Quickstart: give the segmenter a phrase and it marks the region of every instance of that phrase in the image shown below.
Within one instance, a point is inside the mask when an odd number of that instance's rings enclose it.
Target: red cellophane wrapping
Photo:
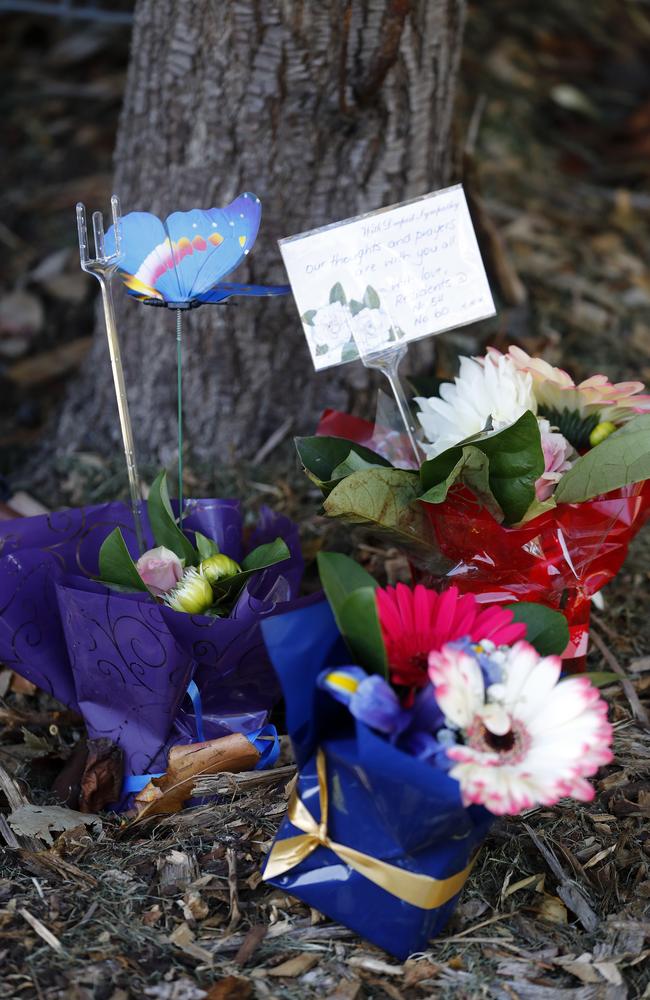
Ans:
[[[520,527],[506,527],[498,523],[467,488],[460,486],[451,490],[446,501],[440,504],[423,504],[433,530],[439,551],[451,564],[443,577],[414,568],[414,573],[421,582],[439,586],[442,581],[474,594],[484,603],[505,603],[522,600],[538,602],[562,611],[569,622],[570,641],[563,655],[566,671],[577,672],[585,670],[591,597],[616,576],[624,563],[630,543],[650,513],[650,481],[643,481],[578,504],[563,504]],[[376,450],[381,431],[371,423],[333,411],[326,411],[316,433],[344,437]]]

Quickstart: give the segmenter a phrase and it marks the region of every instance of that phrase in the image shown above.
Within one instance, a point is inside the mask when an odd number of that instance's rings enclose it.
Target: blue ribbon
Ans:
[[[187,686],[186,694],[191,699],[194,710],[195,717],[196,739],[197,742],[204,742],[205,740],[203,725],[202,704],[200,693],[195,681],[191,680]]]
[[[260,753],[260,757],[254,770],[271,768],[277,760],[280,752],[280,744],[278,735],[275,725],[268,724],[251,733],[243,734]],[[205,742],[203,723],[201,693],[193,680],[188,683],[186,694],[191,700],[194,709],[196,733],[194,742]],[[125,776],[122,786],[122,796],[140,791],[148,784],[151,779],[160,777],[166,772],[152,773]]]
[[[261,755],[254,769],[259,770],[272,767],[278,759],[280,752],[280,743],[276,727],[272,724],[268,724],[252,733],[245,734],[247,738],[260,753]]]
[[[156,773],[150,773],[126,776],[123,780],[122,789],[122,795],[124,795],[140,791],[149,783],[151,779],[160,777],[166,772]]]

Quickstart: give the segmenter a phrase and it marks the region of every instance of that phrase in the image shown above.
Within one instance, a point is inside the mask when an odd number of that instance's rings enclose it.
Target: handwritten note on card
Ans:
[[[492,316],[495,309],[462,187],[458,185],[394,206],[281,240],[279,244],[316,370],[323,369],[384,350],[397,342],[414,340]]]

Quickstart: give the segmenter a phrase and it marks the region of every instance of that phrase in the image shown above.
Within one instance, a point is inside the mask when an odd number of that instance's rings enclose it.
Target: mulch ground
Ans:
[[[51,783],[82,732],[45,697],[0,671],[0,833],[6,842],[0,876],[0,997],[101,1000],[153,997],[167,1000],[328,997],[335,1000],[388,997],[607,1000],[650,997],[650,598],[648,594],[650,531],[637,538],[622,574],[604,591],[605,608],[596,612],[588,666],[620,674],[605,691],[616,733],[616,761],[596,781],[596,799],[588,805],[565,802],[495,823],[450,927],[426,952],[400,964],[291,898],[260,883],[259,867],[287,803],[287,772],[273,785],[234,780],[213,803],[126,832],[118,817],[102,814],[101,826],[76,827],[49,844],[6,825],[10,805],[52,803]],[[498,300],[497,320],[441,337],[436,376],[449,377],[457,354],[513,340],[584,377],[601,369],[613,378],[650,378],[649,160],[650,146],[650,10],[642,3],[567,0],[519,5],[495,0],[471,7],[459,110],[458,144],[465,145],[467,178],[483,223],[483,247]],[[0,287],[0,469],[16,487],[37,491],[19,471],[85,351],[94,295],[68,246],[71,210],[78,197],[94,205],[108,203],[111,152],[128,52],[124,29],[89,26],[66,30],[56,21],[5,16],[8,30],[0,33],[0,101],[3,143],[10,155],[0,161],[3,202],[0,241],[7,266]],[[218,481],[200,469],[189,470],[197,495],[234,492],[249,498],[251,512],[263,500],[299,519],[308,557],[324,545],[351,546],[349,534],[317,517],[318,497],[295,471],[289,442],[282,442],[261,467],[232,469]],[[122,471],[98,455],[80,455],[61,467],[53,460],[50,489],[37,495],[47,506],[112,499]],[[359,535],[354,552],[374,571],[393,579],[404,571],[398,555]]]

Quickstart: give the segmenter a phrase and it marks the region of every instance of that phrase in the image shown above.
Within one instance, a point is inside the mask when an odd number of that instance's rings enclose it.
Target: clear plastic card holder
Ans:
[[[360,359],[366,367],[381,371],[389,382],[416,465],[422,461],[415,424],[398,372],[409,343],[494,315],[494,305],[462,186],[457,185],[278,241],[316,371]]]
[[[355,324],[349,319],[350,330],[360,358],[366,368],[379,371],[387,378],[402,426],[401,430],[407,436],[416,468],[420,465],[423,455],[417,440],[418,429],[411,410],[409,401],[399,375],[399,366],[408,353],[407,344],[399,339],[395,332],[396,328],[390,309],[384,308],[379,321],[388,328],[391,339],[387,345],[384,339],[385,330],[377,328],[366,329],[360,324]],[[384,404],[383,410],[385,414],[388,409]]]

